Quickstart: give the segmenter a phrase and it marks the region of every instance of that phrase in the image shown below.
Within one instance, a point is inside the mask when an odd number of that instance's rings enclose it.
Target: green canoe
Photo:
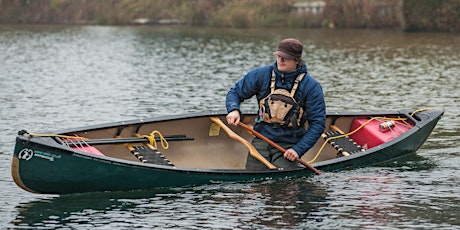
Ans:
[[[309,168],[285,169],[267,166],[266,170],[254,171],[245,169],[247,154],[257,154],[250,151],[249,143],[254,136],[241,127],[230,127],[211,121],[216,118],[225,121],[225,112],[206,112],[147,119],[131,120],[38,134],[22,130],[18,134],[12,160],[12,175],[16,184],[23,189],[34,193],[53,194],[63,194],[102,191],[125,191],[187,186],[234,181],[241,182],[313,175]],[[304,154],[302,160],[322,172],[330,172],[353,167],[363,167],[377,164],[414,153],[426,140],[443,114],[444,109],[423,109],[419,110],[382,111],[378,112],[335,112],[327,114],[326,131],[311,150]],[[256,115],[248,113],[242,115],[242,122],[251,125]]]

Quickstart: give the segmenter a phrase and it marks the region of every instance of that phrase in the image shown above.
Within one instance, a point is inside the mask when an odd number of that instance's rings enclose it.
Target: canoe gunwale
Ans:
[[[362,152],[353,154],[347,157],[341,157],[323,161],[311,163],[312,166],[319,167],[330,164],[347,161],[365,156],[376,152],[398,143],[417,132],[424,126],[435,118],[439,117],[443,114],[444,110],[439,110],[439,115],[435,115],[435,117],[428,120],[424,119],[420,121],[410,116],[411,110],[405,110],[397,111],[355,112],[336,112],[328,113],[328,117],[349,117],[372,116],[380,116],[384,114],[391,115],[403,115],[412,120],[415,124],[413,128],[389,141],[373,148],[368,149]],[[69,147],[56,143],[48,146],[69,152],[74,156],[82,157],[103,162],[111,162],[126,165],[135,165],[139,167],[144,167],[169,171],[204,172],[210,173],[214,172],[237,173],[258,173],[245,170],[233,169],[212,169],[190,168],[186,168],[171,166],[167,166],[155,164],[148,164],[105,156],[100,156],[69,148]],[[224,110],[220,112],[206,112],[190,113],[183,115],[164,116],[150,119],[139,119],[116,122],[71,129],[64,130],[53,132],[59,134],[64,133],[81,132],[82,130],[87,131],[117,127],[121,125],[137,125],[141,123],[147,123],[159,121],[170,121],[191,118],[214,116],[222,116],[227,114]],[[28,141],[37,141],[37,139],[31,139],[24,136],[18,135],[16,142],[19,140]],[[282,170],[278,169],[263,171],[263,173],[285,171],[299,171],[299,169],[289,170]],[[243,115],[253,115],[256,113],[243,113]],[[36,143],[38,144],[45,145],[44,143]],[[307,170],[302,168],[300,171]]]
[[[372,116],[381,116],[385,114],[393,116],[398,115],[403,115],[414,122],[414,127],[392,140],[375,147],[362,152],[353,154],[347,157],[341,157],[319,162],[315,162],[310,165],[318,167],[339,162],[347,161],[365,156],[376,152],[398,143],[417,132],[429,122],[436,118],[441,116],[444,112],[444,110],[440,109],[434,111],[438,111],[434,118],[418,120],[410,116],[411,110],[405,109],[406,110],[390,111],[360,112],[334,112],[326,114],[329,117],[349,117]],[[152,164],[148,164],[105,156],[100,156],[69,148],[67,146],[56,143],[56,144],[48,146],[72,153],[72,155],[105,162],[116,162],[125,165],[133,165],[150,168],[167,170],[182,171],[213,172],[250,172],[246,170],[230,169],[211,169],[185,168]],[[122,126],[137,125],[141,123],[147,123],[159,121],[170,121],[191,118],[215,116],[223,116],[227,114],[224,110],[220,112],[201,112],[159,117],[147,119],[138,119],[95,125],[63,130],[55,132],[59,134],[94,130],[110,128]],[[16,142],[19,140],[28,141],[35,141],[38,139],[32,139],[19,135],[18,134]],[[287,170],[274,169],[269,171],[285,171]],[[242,113],[245,115],[253,115],[256,113]],[[44,143],[36,143],[38,144],[45,145]],[[298,169],[293,170],[298,172]]]
[[[99,124],[60,130],[55,130],[47,133],[55,133],[62,134],[83,131],[91,131],[103,129],[112,128],[123,126],[132,126],[161,121],[170,121],[186,119],[191,118],[208,117],[215,116],[226,116],[228,112],[224,111],[210,111],[208,112],[196,112],[184,114],[170,115],[161,116],[153,118],[144,118],[113,122]],[[413,110],[405,109],[403,110],[387,111],[357,112],[328,112],[326,117],[350,117],[371,116],[392,115],[403,115],[415,123],[419,121],[409,115]],[[241,116],[248,115],[257,115],[256,112],[252,112],[243,111]]]
[[[84,162],[107,166],[100,166],[107,169],[113,166],[115,171],[130,172],[130,175],[119,174],[120,177],[131,178],[137,173],[160,174],[160,176],[154,176],[150,175],[148,181],[156,183],[155,177],[197,178],[192,184],[202,184],[214,181],[249,181],[296,176],[303,176],[314,175],[308,168],[290,169],[268,169],[261,171],[249,171],[245,169],[223,169],[189,168],[145,163],[105,156],[101,156],[88,153],[60,144],[49,137],[35,137],[31,138],[25,135],[18,135],[16,139],[15,151],[12,164],[15,169],[15,182],[19,181],[23,185],[17,184],[22,188],[31,192],[57,194],[80,192],[125,190],[125,188],[116,186],[109,183],[110,188],[76,188],[81,190],[61,190],[57,184],[53,190],[46,190],[46,186],[40,188],[35,179],[21,178],[20,171],[20,161],[18,157],[19,153],[22,149],[29,148],[40,151],[47,151],[51,153],[63,154],[79,162]],[[336,158],[310,164],[321,171],[335,171],[350,168],[368,166],[397,158],[415,152],[425,141],[444,112],[444,109],[435,109],[424,113],[418,120],[410,116],[411,110],[370,112],[336,112],[328,113],[327,117],[364,117],[388,115],[395,116],[404,116],[411,119],[414,123],[414,127],[401,135],[383,144],[349,156]],[[102,124],[58,131],[52,133],[64,134],[69,133],[104,129],[122,126],[133,126],[151,122],[180,120],[182,119],[215,116],[226,116],[226,111],[220,112],[204,112],[181,115],[167,116],[149,119],[140,119]],[[139,189],[166,187],[172,187],[166,182],[159,182],[162,186],[150,185],[139,185]],[[137,190],[134,182],[128,182],[126,189],[130,190]],[[88,183],[89,177],[82,179],[75,178],[81,184]],[[410,145],[410,149],[403,149],[405,145]],[[243,115],[253,115],[256,113],[243,113]],[[111,178],[118,174],[110,172]],[[93,186],[99,186],[95,181]],[[401,153],[394,152],[402,149]],[[90,170],[90,166],[83,166]],[[180,182],[182,187],[184,182]],[[242,180],[233,180],[237,178]],[[423,140],[418,140],[423,137]]]

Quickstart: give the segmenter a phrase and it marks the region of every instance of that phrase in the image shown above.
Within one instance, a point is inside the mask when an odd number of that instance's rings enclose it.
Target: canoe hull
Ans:
[[[22,188],[33,193],[60,194],[78,193],[102,191],[117,191],[146,190],[167,187],[179,187],[231,181],[245,182],[290,177],[298,177],[311,175],[314,173],[305,167],[293,170],[269,169],[262,171],[250,171],[243,169],[213,169],[177,167],[143,163],[75,151],[53,142],[48,138],[34,138],[18,135],[12,161],[12,175],[16,184]],[[393,140],[371,149],[345,157],[335,158],[310,164],[314,167],[324,172],[341,170],[347,168],[364,167],[390,161],[403,156],[414,153],[428,137],[445,111],[438,109],[420,113],[414,128]],[[351,113],[343,114],[336,113],[327,115],[332,117],[355,116],[359,114]],[[203,117],[216,114],[199,114]],[[224,117],[225,113],[216,115]],[[173,119],[182,119],[180,116]]]
[[[179,168],[156,165],[148,165],[141,163],[112,159],[103,159],[95,156],[80,154],[49,148],[43,148],[30,142],[25,144],[18,143],[16,147],[18,152],[13,156],[12,172],[14,180],[19,186],[28,191],[36,193],[62,194],[71,193],[78,193],[98,191],[123,191],[151,189],[165,187],[175,187],[205,184],[230,181],[251,181],[308,175],[310,171],[305,169],[292,171],[285,171],[276,169],[259,172],[249,172],[245,170],[208,170]],[[20,159],[20,152],[24,150],[32,150],[34,155],[28,160]],[[47,159],[35,156],[39,155],[52,155]]]

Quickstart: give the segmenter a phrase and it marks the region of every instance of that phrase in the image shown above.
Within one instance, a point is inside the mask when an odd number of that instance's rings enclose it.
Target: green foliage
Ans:
[[[399,3],[405,0],[383,0],[379,1],[367,0],[343,0],[339,1],[331,0],[326,0],[327,2],[324,12],[323,24],[328,27],[347,28],[398,28],[402,27],[403,18],[401,17],[402,13]]]
[[[460,32],[460,0],[324,0],[326,4],[321,14],[314,15],[292,12],[292,7],[295,2],[314,1],[312,0],[153,0],[8,0],[0,0],[0,23],[39,23],[62,24],[132,24],[137,19],[145,19],[146,23],[157,23],[161,20],[167,20],[192,25],[204,25],[218,27],[248,28],[253,27],[280,27],[303,28],[319,27],[332,28],[400,28],[409,31],[437,31]]]
[[[304,15],[298,14],[291,14],[288,18],[287,24],[289,28],[306,28],[308,25],[308,19]]]
[[[210,14],[209,25],[219,27],[233,27],[238,28],[257,27],[282,26],[286,25],[285,19],[289,13],[290,8],[292,5],[292,1],[288,0],[240,0],[236,1],[228,1],[221,7]]]
[[[435,0],[437,1],[429,0],[404,0],[404,14],[406,21],[406,31],[437,31],[456,32],[460,32],[460,0]]]

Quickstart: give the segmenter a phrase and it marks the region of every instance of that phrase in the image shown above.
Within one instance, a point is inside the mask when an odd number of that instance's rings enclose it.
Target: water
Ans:
[[[275,229],[392,229],[397,228],[460,229],[459,207],[460,203],[459,174],[460,157],[459,136],[459,109],[460,36],[453,34],[435,34],[427,33],[407,34],[390,31],[331,30],[244,30],[174,27],[22,26],[0,26],[0,214],[0,228],[69,228],[88,229],[163,228],[200,229],[204,228]],[[272,63],[274,59],[271,54],[279,40],[287,37],[297,37],[305,43],[304,57],[312,74],[324,87],[328,111],[354,110],[359,111],[408,108],[443,107],[447,112],[417,155],[380,167],[363,168],[319,176],[244,184],[236,183],[215,184],[197,187],[164,189],[151,191],[112,193],[98,193],[62,196],[32,194],[18,188],[11,179],[10,164],[16,132],[21,129],[38,132],[124,120],[210,110],[223,110],[226,91],[251,68]],[[253,110],[255,102],[251,100],[242,107],[246,110]]]

